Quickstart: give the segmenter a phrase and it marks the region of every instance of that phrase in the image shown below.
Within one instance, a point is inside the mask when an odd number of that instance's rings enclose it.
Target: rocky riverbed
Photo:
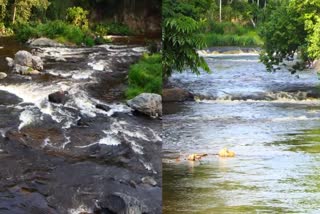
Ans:
[[[160,153],[162,141],[160,136],[161,130],[160,120],[135,113],[126,103],[123,93],[126,87],[126,79],[129,66],[139,58],[146,48],[133,45],[127,46],[102,45],[89,48],[44,47],[37,47],[32,53],[43,60],[44,68],[40,75],[23,75],[12,72],[5,61],[5,57],[13,57],[18,50],[31,50],[7,38],[1,38],[0,44],[3,48],[0,55],[1,59],[0,70],[8,76],[0,81],[0,214],[41,213],[161,213],[161,160]],[[65,98],[63,102],[52,102],[48,95],[63,91]]]

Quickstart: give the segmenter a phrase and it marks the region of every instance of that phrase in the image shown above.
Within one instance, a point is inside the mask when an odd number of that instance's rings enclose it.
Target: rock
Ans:
[[[33,40],[29,42],[30,46],[36,47],[34,46],[43,47],[65,47],[64,45],[53,40],[47,38],[41,37],[43,38],[38,38]]]
[[[128,101],[127,104],[133,109],[140,112],[153,117],[157,117],[162,116],[162,99],[160,95],[151,93],[143,93]]]
[[[23,51],[18,51],[15,55],[14,61],[14,65],[18,65],[30,67],[33,67],[33,61],[32,63],[33,55],[27,51],[21,50]]]
[[[13,58],[7,57],[5,59],[7,62],[9,67],[12,67],[14,64],[14,60],[12,59]]]
[[[37,70],[43,70],[43,62],[39,56],[32,56],[32,67]]]
[[[127,214],[135,214],[150,213],[147,211],[149,211],[144,204],[134,197],[121,193],[115,193],[113,194],[108,196],[102,201],[97,202],[94,211],[96,213],[108,213]]]
[[[69,93],[65,91],[59,91],[51,94],[49,94],[48,98],[49,102],[60,104],[64,104],[67,100],[67,96],[65,96]]]
[[[162,93],[163,101],[166,102],[181,102],[189,100],[194,100],[194,96],[191,93],[184,89],[178,88],[171,88],[167,89],[163,89]]]
[[[7,74],[3,72],[0,72],[0,80],[3,79],[5,79],[7,76]]]
[[[101,104],[96,104],[96,108],[101,110],[108,111],[112,109],[109,107],[109,106]]]
[[[155,179],[149,176],[145,176],[147,177],[143,177],[141,180],[143,184],[151,185],[152,186],[156,186],[157,184],[158,183],[154,180]]]

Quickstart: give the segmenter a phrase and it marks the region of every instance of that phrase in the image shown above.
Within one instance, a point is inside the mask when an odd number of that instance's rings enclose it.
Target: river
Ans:
[[[47,213],[53,214],[106,213],[116,210],[122,210],[139,213],[161,213],[161,159],[159,151],[161,150],[161,121],[136,114],[125,104],[124,93],[129,66],[138,60],[146,48],[136,45],[102,45],[89,48],[71,47],[52,48],[50,47],[36,48],[35,52],[44,60],[44,70],[42,75],[34,76],[23,76],[11,72],[5,61],[4,57],[13,57],[18,50],[30,50],[30,48],[22,45],[10,38],[0,38],[0,70],[9,76],[0,82],[0,214]],[[59,90],[68,91],[66,104],[56,104],[48,101],[48,95]],[[152,180],[152,185],[142,181]]]
[[[317,213],[320,209],[320,107],[319,80],[315,71],[309,69],[292,75],[285,67],[274,73],[267,72],[263,64],[259,62],[257,54],[239,54],[237,55],[219,55],[207,56],[206,60],[212,70],[212,74],[203,73],[199,76],[187,72],[180,74],[174,74],[170,79],[171,84],[187,89],[198,96],[197,102],[169,103],[164,104],[163,131],[163,208],[165,214],[193,213]],[[225,147],[237,153],[235,158],[221,158],[216,155],[220,149]],[[198,162],[190,162],[185,160],[189,153],[206,153],[209,155]]]

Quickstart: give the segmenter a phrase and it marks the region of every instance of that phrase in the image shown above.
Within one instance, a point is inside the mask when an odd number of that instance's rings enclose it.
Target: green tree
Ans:
[[[66,17],[67,21],[76,26],[80,27],[85,30],[88,29],[88,24],[89,22],[87,17],[89,13],[89,11],[82,9],[84,8],[78,7],[72,7],[67,9],[67,15]]]
[[[38,9],[43,10],[47,9],[49,5],[49,1],[47,0],[15,0],[13,4],[12,23],[15,24],[16,22],[19,23],[23,23],[28,21],[31,15],[32,9],[34,8]]]
[[[294,67],[294,69],[304,68],[305,62],[309,62],[320,57],[319,37],[320,27],[319,20],[320,0],[302,1],[304,0],[292,0],[289,4],[285,2],[272,13],[268,21],[264,25],[261,32],[261,35],[264,41],[264,49],[260,56],[261,61],[265,64],[268,70],[274,70],[274,65],[278,65],[285,59],[293,57],[295,53],[299,53],[303,62]]]
[[[211,71],[203,58],[198,55],[197,50],[202,49],[206,46],[204,39],[198,34],[203,27],[205,21],[202,17],[202,14],[206,14],[206,10],[209,8],[210,2],[209,0],[163,0],[163,7],[163,57],[162,61],[163,67],[163,74],[165,78],[171,75],[173,71],[183,72],[186,68],[198,74],[199,74],[199,68],[201,68],[208,72]]]

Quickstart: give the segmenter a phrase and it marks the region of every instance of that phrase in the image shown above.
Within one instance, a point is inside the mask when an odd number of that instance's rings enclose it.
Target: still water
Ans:
[[[198,96],[197,102],[191,102],[164,104],[165,116],[163,120],[163,128],[164,132],[163,141],[164,152],[163,169],[163,201],[165,214],[178,213],[319,213],[320,205],[320,98],[318,88],[319,81],[316,72],[311,69],[292,75],[284,68],[274,73],[269,73],[255,55],[225,55],[205,58],[214,72],[197,76],[189,72],[173,75],[170,81],[177,86],[186,88]],[[193,153],[208,153],[208,156],[199,162],[191,163],[185,160],[186,156]],[[237,153],[235,158],[220,158],[216,155],[224,146]]]

